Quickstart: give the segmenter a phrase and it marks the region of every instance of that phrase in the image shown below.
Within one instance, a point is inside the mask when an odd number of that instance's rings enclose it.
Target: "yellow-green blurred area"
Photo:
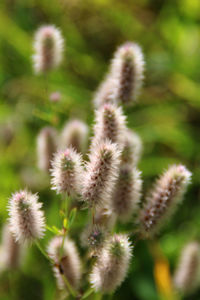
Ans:
[[[53,125],[59,130],[70,116],[79,118],[92,125],[94,113],[92,103],[93,93],[105,75],[109,62],[116,47],[127,40],[139,42],[143,50],[146,63],[144,86],[137,103],[126,110],[128,117],[128,125],[140,135],[143,141],[143,155],[139,165],[144,182],[144,195],[156,177],[170,164],[180,162],[186,165],[193,173],[192,182],[183,202],[175,215],[160,234],[160,245],[163,255],[167,258],[172,274],[181,249],[185,243],[193,239],[200,239],[200,206],[199,202],[200,166],[200,30],[200,0],[44,0],[1,0],[0,5],[0,181],[0,222],[2,227],[7,217],[6,207],[9,196],[17,189],[28,187],[34,192],[39,192],[41,202],[43,202],[48,224],[58,225],[59,198],[49,189],[49,180],[38,170],[36,160],[36,137],[42,126]],[[26,300],[51,300],[58,299],[54,280],[49,263],[41,255],[34,246],[28,252],[21,270],[12,272],[10,281],[9,273],[0,277],[0,300]],[[151,300],[162,299],[155,283],[153,275],[154,261],[150,245],[143,240],[136,245],[128,277],[112,298],[115,299],[132,299]],[[34,75],[31,57],[33,53],[32,43],[35,30],[42,24],[54,24],[60,28],[65,39],[65,47],[64,60],[60,68],[45,77]],[[60,103],[50,103],[48,94],[58,90],[62,96]],[[199,299],[198,292],[184,299]],[[43,244],[52,236],[48,233]],[[96,299],[93,294],[87,299]],[[9,282],[13,282],[12,289]]]

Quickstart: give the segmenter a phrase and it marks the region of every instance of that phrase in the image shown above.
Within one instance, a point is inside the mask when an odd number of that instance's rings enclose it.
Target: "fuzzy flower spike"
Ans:
[[[20,242],[31,242],[35,240],[43,237],[45,229],[45,223],[44,214],[42,210],[41,211],[42,204],[38,202],[38,196],[27,191],[20,191],[13,194],[9,201],[8,210],[9,208],[9,219],[10,229],[16,240]]]
[[[53,161],[52,162],[52,168],[51,172],[52,178],[51,182],[52,184],[52,189],[57,191],[57,193],[67,193],[68,195],[75,194],[79,194],[81,190],[81,185],[83,172],[81,155],[77,153],[74,149],[70,147],[63,151],[60,151],[56,153]]]
[[[189,294],[195,291],[195,289],[199,286],[200,280],[200,246],[198,242],[191,242],[185,246],[182,252],[180,259],[179,264],[175,272],[174,279],[174,284],[177,290],[178,290],[184,294]]]
[[[84,201],[90,206],[100,206],[106,203],[110,198],[112,189],[114,185],[116,179],[119,162],[120,153],[117,148],[116,144],[112,144],[110,141],[106,141],[97,145],[94,149],[90,155],[89,160],[90,160],[86,166],[86,170],[85,175],[83,179],[83,185],[82,196]]]
[[[124,116],[121,108],[109,103],[105,103],[100,109],[96,111],[96,115],[94,129],[94,137],[92,141],[92,146],[91,148],[95,147],[95,143],[96,144],[103,140],[109,140],[113,143],[115,143],[121,146],[126,128],[126,120],[125,116]]]
[[[90,275],[90,282],[95,290],[100,292],[104,294],[113,292],[123,282],[128,271],[129,263],[130,265],[131,253],[132,248],[126,235],[119,234],[115,234],[114,236],[109,239],[99,255],[98,259],[94,266]]]
[[[116,80],[114,82],[116,91],[115,92],[115,96],[119,102],[125,104],[129,104],[136,100],[142,84],[144,67],[144,63],[143,54],[141,48],[136,44],[131,42],[127,42],[119,47],[115,53],[112,63],[111,68],[110,76]]]
[[[182,197],[190,181],[191,177],[191,173],[182,165],[172,165],[160,178],[156,183],[154,188],[148,197],[146,203],[141,211],[140,216],[140,226],[141,234],[143,238],[150,238],[154,236],[159,230],[166,220],[166,218],[170,217],[182,199]]]
[[[43,26],[38,29],[35,35],[34,46],[35,54],[33,55],[34,69],[36,73],[42,73],[47,72],[57,67],[60,63],[62,59],[63,47],[64,42],[61,33],[59,29],[58,29],[53,25],[45,25],[47,26]]]

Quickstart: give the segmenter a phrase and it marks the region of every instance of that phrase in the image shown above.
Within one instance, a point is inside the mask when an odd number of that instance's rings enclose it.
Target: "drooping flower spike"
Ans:
[[[120,151],[118,150],[117,145],[112,143],[108,140],[97,145],[89,155],[89,161],[86,167],[86,171],[83,180],[82,199],[90,206],[101,206],[105,204],[109,200],[111,196],[111,192],[115,182],[117,174],[118,167],[120,162],[119,159],[120,155]]]
[[[117,101],[126,105],[131,103],[136,100],[140,90],[142,84],[144,68],[144,63],[143,54],[140,46],[135,43],[130,42],[126,42],[126,43],[120,46],[115,53],[114,56],[111,67],[110,75],[114,80],[115,96]]]
[[[200,281],[200,247],[199,243],[194,241],[195,242],[191,242],[185,246],[182,252],[179,263],[174,275],[174,284],[175,288],[185,295],[189,294],[193,292],[199,287]]]
[[[38,166],[39,168],[44,171],[49,172],[51,167],[51,163],[53,156],[53,155],[56,151],[57,147],[57,133],[55,129],[51,127],[44,127],[40,132],[37,138],[37,148]]]
[[[172,165],[157,181],[154,188],[150,194],[147,198],[146,203],[141,211],[139,219],[139,224],[142,238],[152,238],[159,230],[164,224],[167,218],[171,216],[182,199],[182,197],[190,181],[191,177],[191,173],[182,165]]]
[[[99,291],[104,294],[114,292],[117,287],[121,285],[125,278],[127,273],[130,262],[131,256],[131,252],[132,248],[128,239],[126,235],[116,234],[108,240],[106,244],[102,249],[99,255],[90,275],[90,282],[93,288],[97,291]]]
[[[55,263],[53,267],[53,271],[55,276],[56,277],[58,286],[61,289],[65,289],[66,285],[62,277],[62,273],[64,275],[71,285],[75,288],[79,286],[81,275],[81,264],[79,255],[76,246],[74,242],[68,238],[65,238],[63,245],[63,236],[55,236],[50,242],[48,246],[47,252],[50,257]],[[62,250],[62,244],[63,248]]]
[[[62,148],[71,147],[73,147],[76,151],[81,153],[85,152],[88,141],[88,132],[89,134],[88,126],[83,122],[79,120],[71,120],[66,123],[61,133],[61,142],[60,140],[61,146]]]
[[[57,193],[72,195],[80,194],[81,190],[81,186],[83,173],[82,160],[81,155],[76,152],[73,148],[70,147],[66,149],[67,150],[57,152],[52,162],[52,166],[51,173],[52,179],[51,181],[53,190],[56,190]]]
[[[13,194],[9,201],[8,209],[9,211],[9,218],[10,230],[14,236],[16,240],[21,243],[26,242],[33,242],[34,240],[42,238],[44,234],[45,228],[45,220],[43,211],[41,210],[42,204],[38,202],[38,198],[37,194],[33,194],[25,190],[26,191],[15,192],[17,193]]]
[[[92,142],[91,148],[92,150],[95,146],[95,145],[102,141],[110,140],[112,143],[116,143],[117,144],[121,147],[123,141],[126,128],[126,119],[124,115],[123,114],[121,107],[116,107],[118,106],[108,103],[103,105],[100,109],[96,111],[95,123],[94,128],[94,136]]]
[[[60,63],[62,59],[64,41],[62,36],[60,30],[53,25],[47,25],[39,28],[35,34],[34,47],[35,54],[33,55],[34,69],[36,73],[42,73],[47,72],[57,67]]]

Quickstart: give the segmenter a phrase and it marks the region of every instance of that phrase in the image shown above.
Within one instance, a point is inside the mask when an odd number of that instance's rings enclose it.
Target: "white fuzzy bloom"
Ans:
[[[107,103],[116,104],[116,93],[117,91],[115,87],[116,83],[116,79],[115,79],[108,73],[103,81],[104,82],[101,82],[95,93],[93,101],[94,107],[98,109],[99,108],[103,105]]]
[[[47,250],[48,254],[55,263],[53,267],[54,274],[57,280],[58,287],[63,290],[65,286],[65,283],[62,277],[62,274],[66,277],[70,284],[75,288],[79,286],[81,275],[81,264],[79,255],[76,246],[74,242],[68,238],[65,238],[62,250],[63,237],[59,236],[55,236],[50,242]]]
[[[67,193],[68,195],[75,194],[79,194],[81,191],[81,187],[83,172],[82,162],[81,155],[77,153],[74,149],[70,147],[63,151],[58,151],[55,155],[54,159],[52,162],[52,166],[51,173],[52,179],[51,181],[52,185],[52,189],[57,191],[57,193]]]
[[[136,166],[141,156],[142,150],[142,143],[140,138],[138,134],[133,131],[129,129],[128,128],[124,134],[123,147],[121,155],[121,163],[130,165],[135,166]]]
[[[104,294],[113,292],[124,280],[128,271],[129,263],[130,265],[131,253],[132,248],[127,236],[122,234],[116,234],[108,240],[106,244],[102,249],[94,266],[90,275],[89,279],[92,286],[96,291],[99,291]]]
[[[94,128],[94,136],[92,140],[91,150],[92,149],[96,146],[95,145],[103,141],[109,140],[113,143],[119,144],[120,148],[124,139],[124,135],[126,130],[126,118],[123,113],[121,107],[117,107],[116,105],[108,103],[105,103],[100,109],[96,111],[95,123]]]
[[[139,207],[138,205],[140,200],[141,195],[142,181],[140,176],[140,172],[135,168],[131,168],[133,167],[128,165],[123,165],[119,167],[119,172],[117,180],[115,184],[115,188],[113,190],[111,200],[111,206],[113,210],[121,221],[127,221],[138,211]]]
[[[190,182],[191,178],[191,173],[187,170],[185,166],[181,165],[172,165],[157,181],[154,188],[150,193],[144,206],[140,213],[139,219],[141,235],[145,238],[150,238],[154,236],[165,223],[166,219],[170,217],[176,209],[178,204],[181,202],[183,194],[185,193],[187,187]]]
[[[31,242],[35,240],[35,239],[39,239],[43,237],[45,229],[45,220],[43,211],[41,210],[42,204],[38,202],[38,196],[29,192],[25,190],[26,191],[15,192],[17,193],[13,194],[9,201],[8,210],[9,208],[9,219],[10,229],[16,240],[20,242]]]
[[[45,25],[47,26],[43,26],[38,29],[35,35],[34,44],[34,48],[35,54],[33,55],[34,69],[36,73],[47,72],[55,68],[61,63],[63,51],[64,41],[62,36],[60,30],[53,25]]]
[[[200,281],[200,246],[198,242],[191,242],[185,246],[182,252],[180,259],[179,264],[175,272],[174,279],[174,284],[176,288],[184,294],[189,294],[195,291],[195,289],[199,287]]]
[[[6,223],[3,228],[2,235],[2,242],[0,250],[0,270],[18,268],[20,265],[22,257],[22,249],[22,245],[15,241],[15,239],[11,233],[10,230],[9,225]]]
[[[110,73],[110,75],[113,79],[115,86],[115,96],[117,101],[124,104],[129,104],[133,101],[135,101],[137,97],[141,87],[143,78],[144,64],[143,54],[140,46],[135,43],[130,42],[126,42],[126,43],[120,46],[115,53],[112,62]]]
[[[89,161],[86,166],[86,171],[84,175],[83,182],[82,196],[83,200],[91,206],[100,206],[110,199],[111,194],[116,178],[118,170],[120,153],[118,149],[116,144],[113,144],[109,141],[98,144],[89,155]]]
[[[57,133],[55,129],[51,127],[44,127],[40,132],[37,138],[37,149],[38,167],[42,170],[48,172],[50,169],[51,165],[51,161],[53,157],[53,155],[56,151],[57,147]]]
[[[86,149],[88,141],[88,136],[89,130],[87,124],[79,120],[71,120],[66,123],[61,133],[60,143],[62,148],[71,147],[72,147],[78,152],[83,153]]]

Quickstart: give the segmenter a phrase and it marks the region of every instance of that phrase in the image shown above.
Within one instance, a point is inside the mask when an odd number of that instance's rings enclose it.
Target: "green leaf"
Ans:
[[[70,213],[69,218],[69,226],[70,228],[73,223],[75,219],[77,211],[77,208],[73,208]]]

